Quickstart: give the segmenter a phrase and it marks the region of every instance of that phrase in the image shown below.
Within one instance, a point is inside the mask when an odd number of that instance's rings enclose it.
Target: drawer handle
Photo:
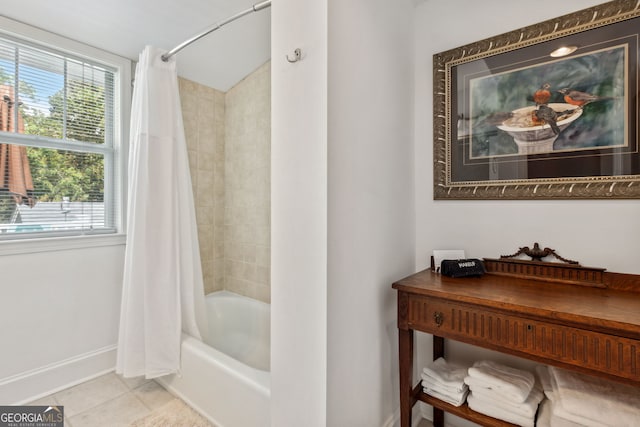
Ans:
[[[443,313],[441,312],[434,312],[434,315],[433,315],[435,322],[439,328],[442,325],[443,321]]]

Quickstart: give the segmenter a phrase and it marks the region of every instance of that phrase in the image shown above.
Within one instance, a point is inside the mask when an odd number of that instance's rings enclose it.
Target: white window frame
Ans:
[[[0,34],[52,50],[87,59],[115,70],[114,93],[114,117],[113,160],[114,168],[110,171],[105,170],[105,184],[109,179],[112,186],[109,197],[113,197],[116,233],[72,236],[57,236],[45,237],[41,235],[14,240],[0,240],[0,255],[51,251],[100,246],[125,245],[126,176],[128,152],[129,126],[131,99],[131,81],[132,62],[128,59],[40,29],[0,16]],[[15,138],[23,138],[21,134]]]

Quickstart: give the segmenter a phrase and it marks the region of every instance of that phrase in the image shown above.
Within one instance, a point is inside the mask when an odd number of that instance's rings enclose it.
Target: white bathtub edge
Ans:
[[[183,400],[204,417],[219,427],[264,427],[270,425],[270,373],[253,368],[238,361],[193,337],[183,334],[181,346],[182,354],[182,362],[180,374],[169,375],[157,379],[159,383],[171,393]]]
[[[230,375],[237,376],[239,380],[261,392],[265,397],[270,397],[270,372],[263,371],[250,367],[227,355],[209,346],[196,338],[183,334],[182,345],[191,347],[199,356],[206,358],[210,357],[209,353],[213,350],[217,357],[225,363],[220,364],[220,368]],[[238,373],[242,374],[239,377]]]

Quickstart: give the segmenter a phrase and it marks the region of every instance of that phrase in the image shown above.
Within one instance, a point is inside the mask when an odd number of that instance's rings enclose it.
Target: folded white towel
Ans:
[[[457,396],[452,396],[445,394],[433,389],[423,388],[423,391],[429,395],[437,398],[445,402],[457,407],[461,406],[466,400],[468,394],[468,390],[462,393]]]
[[[587,418],[579,414],[575,414],[567,411],[563,406],[557,395],[557,386],[550,373],[550,366],[537,366],[536,371],[546,397],[547,405],[550,409],[552,413],[550,417],[551,427],[602,427],[600,422]]]
[[[511,403],[516,404],[523,403],[520,393],[515,394],[509,390],[502,388],[496,388],[495,383],[493,382],[487,382],[484,380],[469,376],[465,377],[465,384],[467,384],[471,390],[477,389],[482,389],[489,390],[494,393],[498,397]]]
[[[535,378],[531,372],[509,367],[492,361],[477,361],[473,366],[468,369],[468,376],[481,380],[488,384],[491,389],[499,391],[505,396],[519,403],[524,402],[528,396],[535,383]]]
[[[552,413],[551,418],[551,427],[605,427],[603,424],[576,414],[569,413],[561,406],[559,401],[555,400],[551,400],[551,409]]]
[[[422,381],[422,386],[435,389],[445,391],[452,394],[461,393],[468,390],[468,385],[462,382],[462,386],[457,385],[455,386],[450,386],[444,383],[439,382],[432,377],[423,374],[421,375]]]
[[[460,401],[464,402],[464,398],[468,394],[468,389],[463,392],[457,392],[453,393],[446,391],[448,390],[443,390],[439,388],[434,388],[427,386],[423,385],[423,390],[426,392],[431,392],[436,393],[441,396],[446,396],[452,401],[456,402]]]
[[[440,357],[427,366],[423,368],[422,376],[423,378],[427,377],[432,379],[436,382],[449,387],[456,388],[460,391],[463,391],[464,379],[467,375],[467,371],[468,367],[448,362],[444,358]]]
[[[555,367],[549,368],[554,389],[554,395],[561,406],[568,412],[593,421],[593,425],[619,427],[630,427],[637,426],[640,419],[640,388],[594,377],[579,374]]]
[[[479,388],[475,387],[471,388],[473,395],[478,399],[507,411],[526,417],[535,417],[538,407],[544,396],[542,390],[536,386],[534,387],[525,401],[521,403],[515,403],[507,399],[503,399],[500,395],[491,390],[484,388]]]
[[[568,423],[569,426],[574,425],[584,427],[602,427],[600,423],[594,420],[585,417],[579,414],[572,413],[566,410],[559,399],[557,393],[557,386],[554,379],[551,375],[549,366],[539,366],[535,368],[543,388],[545,396],[551,401],[552,415],[551,423],[561,427],[563,423]]]
[[[473,390],[467,397],[468,407],[477,412],[521,426],[526,427],[534,427],[535,420],[534,417],[525,417],[502,409],[496,406],[479,399],[475,396]]]
[[[536,417],[535,426],[538,427],[551,427],[551,418],[552,414],[551,401],[547,399],[545,399],[540,403],[538,412]]]
[[[550,399],[545,399],[541,402],[536,421],[535,427],[583,427],[583,425],[570,421],[558,416],[553,413],[553,403]]]
[[[549,367],[545,365],[539,365],[535,368],[537,376],[539,381],[545,395],[548,399],[553,400],[552,394],[553,392],[553,388],[551,384],[551,380],[549,371]]]

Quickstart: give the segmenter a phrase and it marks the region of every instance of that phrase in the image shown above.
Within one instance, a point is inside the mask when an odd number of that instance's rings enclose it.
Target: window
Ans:
[[[2,31],[0,35],[0,240],[12,240],[25,238],[114,233],[120,229],[122,151],[124,106],[130,89],[121,83],[129,83],[130,66],[128,61],[37,30],[38,35],[45,35],[47,40],[42,41]],[[51,40],[82,47],[80,53],[52,44]],[[14,27],[23,25],[9,21]]]

